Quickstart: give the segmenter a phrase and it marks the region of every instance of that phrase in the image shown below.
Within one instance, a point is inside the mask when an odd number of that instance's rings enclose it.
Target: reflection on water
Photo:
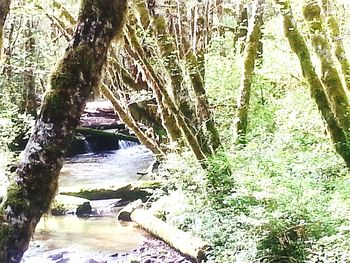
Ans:
[[[141,235],[138,229],[134,224],[122,224],[114,217],[101,217],[81,219],[74,216],[63,216],[58,217],[47,217],[42,219],[37,226],[34,240],[44,240],[49,249],[56,249],[58,248],[73,245],[91,251],[109,251],[112,253],[126,251],[133,249],[140,243]]]
[[[137,173],[147,168],[153,159],[151,152],[142,145],[135,145],[130,147],[121,149],[116,151],[112,151],[100,153],[94,153],[78,155],[68,159],[62,169],[60,179],[60,186],[76,186],[76,185],[88,187],[88,186],[112,184],[120,182],[128,182],[137,180],[139,176]]]
[[[42,219],[39,223],[29,249],[26,253],[23,262],[30,263],[36,263],[40,260],[46,262],[50,262],[49,258],[60,253],[66,253],[72,260],[72,257],[80,257],[83,255],[90,258],[103,253],[106,257],[116,253],[129,251],[139,246],[142,242],[143,236],[140,230],[132,223],[125,223],[121,224],[115,217],[100,217],[83,219],[72,216],[57,217],[49,216]]]

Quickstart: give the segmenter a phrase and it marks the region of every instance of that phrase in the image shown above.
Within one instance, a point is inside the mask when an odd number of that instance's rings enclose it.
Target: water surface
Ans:
[[[146,170],[154,158],[150,151],[142,145],[132,145],[134,146],[113,151],[97,153],[91,153],[78,155],[71,158],[68,158],[61,171],[60,182],[60,186],[68,187],[73,186],[91,187],[101,185],[112,185],[121,182],[130,182],[138,180],[141,176],[136,173]]]

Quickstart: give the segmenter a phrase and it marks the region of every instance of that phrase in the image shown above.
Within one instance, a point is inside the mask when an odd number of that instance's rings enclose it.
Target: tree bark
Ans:
[[[10,8],[11,0],[0,0],[0,58],[1,60],[3,45],[3,33],[5,21],[8,14],[10,10]]]
[[[247,39],[245,46],[244,53],[244,58],[242,74],[240,88],[239,97],[237,103],[237,110],[236,114],[235,127],[236,143],[244,145],[246,142],[246,136],[248,120],[248,113],[250,100],[251,88],[251,84],[254,71],[255,61],[257,57],[260,43],[262,35],[261,30],[263,19],[263,10],[264,0],[256,0],[255,3],[252,19],[248,32]]]
[[[348,168],[350,168],[350,146],[348,142],[344,131],[340,126],[335,117],[328,100],[322,83],[317,74],[314,66],[312,62],[310,53],[305,40],[299,31],[292,13],[289,0],[282,1],[278,0],[274,0],[278,4],[283,15],[284,33],[289,42],[291,49],[298,57],[301,67],[303,75],[310,88],[311,97],[314,99],[321,114],[324,120],[336,151],[344,160]]]
[[[305,3],[303,7],[303,14],[308,23],[308,27],[311,35],[312,44],[319,59],[321,66],[322,75],[321,80],[324,85],[325,90],[335,116],[340,125],[347,135],[347,140],[350,140],[350,106],[341,79],[340,75],[336,68],[332,55],[329,42],[324,28],[321,16],[321,8],[318,3],[313,0],[305,0]]]
[[[148,85],[153,91],[156,98],[158,108],[161,116],[162,122],[162,126],[164,127],[171,142],[177,142],[181,137],[181,133],[180,129],[177,124],[175,117],[164,104],[164,99],[162,94],[158,89],[154,89],[154,87],[163,87],[164,83],[160,77],[155,72],[153,68],[146,58],[144,51],[137,38],[134,28],[128,25],[128,36],[126,48],[128,52],[136,61],[140,63],[141,68],[143,69],[141,73],[146,80]]]
[[[158,15],[150,16],[145,0],[138,0],[133,2],[137,9],[141,23],[145,31],[151,25],[153,29],[161,55],[164,61],[165,68],[169,75],[171,83],[171,94],[174,100],[179,106],[179,108],[188,119],[192,121],[194,117],[194,112],[190,98],[188,90],[185,85],[184,74],[179,62],[178,56],[178,52],[175,40],[170,34],[168,29],[168,25],[166,20],[164,16]]]
[[[80,116],[89,95],[93,87],[99,84],[102,68],[106,60],[107,50],[112,39],[121,35],[127,6],[127,0],[84,0],[82,2],[76,30],[64,56],[53,72],[50,79],[51,87],[45,95],[39,116],[26,148],[23,153],[22,159],[16,171],[15,179],[8,188],[8,192],[1,205],[0,230],[0,262],[9,263],[19,263],[26,249],[36,225],[44,212],[48,210],[51,202],[57,190],[58,176],[63,163],[63,157],[78,125]]]
[[[167,30],[167,25],[166,21],[164,17],[158,16],[160,17],[153,17],[152,21],[152,25],[157,36],[157,40],[160,51],[163,58],[165,67],[170,76],[171,83],[172,89],[172,93],[174,100],[179,106],[179,108],[185,116],[192,122],[194,118],[194,113],[193,106],[190,100],[190,96],[188,90],[185,85],[183,69],[179,65],[177,50],[174,39]]]

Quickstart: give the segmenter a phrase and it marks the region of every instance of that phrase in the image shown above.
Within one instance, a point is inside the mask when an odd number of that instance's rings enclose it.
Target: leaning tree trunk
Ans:
[[[178,60],[176,43],[174,39],[167,30],[167,23],[164,17],[160,16],[158,17],[153,17],[152,22],[153,29],[154,29],[157,36],[157,42],[163,58],[165,67],[170,76],[171,83],[174,100],[179,106],[179,108],[188,119],[192,122],[194,118],[194,112],[187,87],[185,85],[184,76],[182,68],[181,68]]]
[[[128,43],[132,46],[137,57],[139,61],[143,68],[144,74],[157,99],[157,103],[162,112],[162,120],[168,134],[174,128],[167,125],[167,118],[174,118],[175,122],[176,128],[180,129],[181,133],[185,139],[188,145],[200,163],[203,168],[207,168],[207,164],[205,163],[206,157],[201,148],[196,138],[191,129],[188,125],[185,117],[172,100],[166,89],[162,84],[159,78],[148,61],[144,53],[142,48],[137,40],[137,37],[133,28],[128,24],[128,36],[129,38]]]
[[[317,74],[314,66],[305,40],[298,29],[290,7],[290,1],[285,1],[275,0],[277,4],[278,4],[283,15],[284,33],[288,40],[292,50],[298,57],[302,70],[303,75],[310,88],[311,96],[315,101],[320,112],[325,122],[328,131],[330,135],[334,146],[337,152],[344,160],[347,166],[350,167],[350,146],[348,142],[344,131],[338,123],[333,113],[325,92],[322,83]]]
[[[127,0],[84,0],[82,4],[76,30],[64,56],[51,76],[51,87],[45,95],[40,113],[16,173],[15,181],[9,186],[7,194],[0,208],[0,263],[19,263],[26,249],[36,225],[44,212],[48,210],[51,202],[57,190],[58,175],[63,163],[63,157],[79,122],[79,118],[92,88],[98,84],[101,78],[102,67],[106,60],[107,50],[112,39],[121,34],[127,6]]]
[[[146,57],[144,50],[140,44],[137,38],[135,30],[132,26],[128,26],[128,36],[126,40],[127,44],[125,47],[127,51],[134,59],[140,63],[142,69],[142,66],[147,69],[142,71],[141,72],[144,78],[147,82],[149,87],[153,90],[152,86],[164,86],[164,82],[155,72],[153,67],[146,59],[142,59]],[[153,91],[156,98],[158,107],[161,117],[162,121],[162,125],[165,129],[168,136],[171,142],[177,142],[181,137],[181,131],[176,122],[175,116],[164,106],[164,99],[161,93]],[[153,76],[153,80],[149,80],[148,76]],[[151,72],[148,75],[147,72]]]
[[[145,0],[138,0],[133,2],[137,10],[144,30],[148,29],[149,25],[151,25],[154,32],[161,55],[164,61],[164,66],[168,73],[170,78],[171,94],[174,100],[177,104],[185,116],[187,118],[192,122],[194,117],[194,112],[190,98],[188,90],[185,85],[184,74],[179,62],[177,48],[175,40],[173,36],[169,33],[167,21],[165,19],[162,15],[156,15],[150,16]]]
[[[332,38],[332,44],[334,52],[335,55],[339,62],[341,66],[342,72],[344,76],[347,89],[350,91],[350,64],[348,59],[347,58],[344,46],[338,21],[337,20],[335,15],[330,12],[330,9],[331,1],[327,0],[322,0],[322,5],[324,12],[327,16],[327,24],[331,38]],[[334,7],[334,2],[333,5]]]
[[[311,35],[312,44],[319,59],[321,64],[322,76],[321,80],[324,85],[327,96],[331,104],[331,106],[336,118],[340,125],[346,133],[348,141],[350,138],[350,107],[343,85],[340,75],[335,65],[336,64],[332,57],[332,54],[325,30],[323,26],[323,22],[321,16],[321,8],[317,2],[313,0],[305,0],[305,4],[303,8],[303,14],[308,23],[309,30]]]
[[[237,117],[235,121],[235,126],[236,142],[243,145],[246,144],[246,135],[248,119],[248,112],[250,100],[251,88],[252,77],[253,77],[255,61],[257,57],[259,46],[261,39],[262,35],[261,31],[261,27],[263,19],[263,10],[264,0],[256,0],[255,3],[252,19],[247,38],[244,51],[244,60],[241,80],[239,96],[237,103]]]
[[[3,44],[3,33],[5,21],[8,14],[10,10],[10,6],[11,2],[10,0],[0,0],[0,57],[1,59]]]

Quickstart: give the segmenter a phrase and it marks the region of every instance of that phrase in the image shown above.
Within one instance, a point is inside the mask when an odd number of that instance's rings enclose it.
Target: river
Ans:
[[[115,216],[102,216],[87,218],[78,218],[72,215],[58,217],[48,216],[43,217],[36,228],[36,232],[31,242],[28,250],[25,254],[22,262],[28,263],[49,262],[61,263],[68,262],[78,263],[93,262],[116,262],[111,256],[116,253],[122,253],[130,251],[139,246],[143,241],[144,235],[134,224],[130,223],[126,224],[118,222]],[[138,145],[125,145],[125,142],[120,150],[114,151],[78,155],[68,159],[62,169],[60,178],[59,185],[65,187],[78,185],[83,187],[87,186],[91,187],[105,185],[112,185],[119,182],[129,182],[138,180],[141,176],[137,173],[146,169],[153,160],[153,156],[144,146]]]

